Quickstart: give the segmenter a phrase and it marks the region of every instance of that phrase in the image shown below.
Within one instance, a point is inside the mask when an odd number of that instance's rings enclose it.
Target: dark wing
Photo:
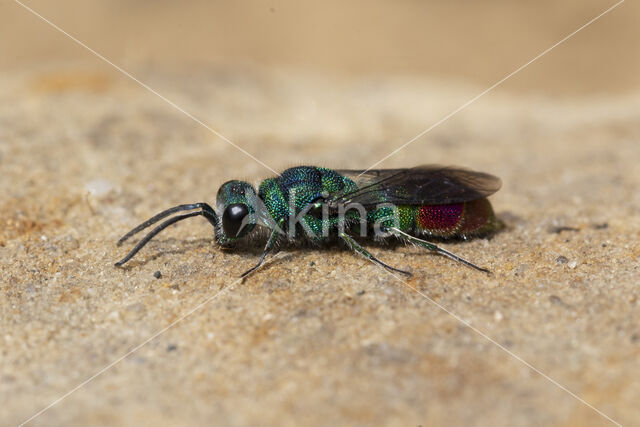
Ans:
[[[407,169],[384,169],[364,171],[358,170],[336,170],[336,172],[353,180],[358,185],[358,190],[334,196],[331,200],[336,203],[359,203],[365,206],[381,203],[388,203],[410,205],[432,205],[458,203],[484,198],[498,191],[501,186],[501,180],[495,176],[458,167],[449,167],[438,165],[423,165]]]

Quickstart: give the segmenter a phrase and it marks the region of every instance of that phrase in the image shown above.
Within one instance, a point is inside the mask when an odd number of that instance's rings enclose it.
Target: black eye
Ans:
[[[240,203],[229,205],[225,210],[222,217],[222,224],[224,233],[229,237],[237,237],[241,230],[244,218],[249,214],[249,210],[245,204]]]

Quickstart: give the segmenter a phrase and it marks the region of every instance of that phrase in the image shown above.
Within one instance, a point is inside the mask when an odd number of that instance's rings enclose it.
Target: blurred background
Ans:
[[[184,63],[244,64],[302,68],[325,74],[368,75],[402,75],[462,81],[488,86],[512,71],[613,5],[614,1],[591,0],[539,1],[395,1],[234,1],[127,1],[69,0],[62,2],[28,0],[26,4],[119,65]],[[618,93],[640,88],[640,3],[628,1],[503,85],[500,90],[524,91],[551,96]],[[5,1],[0,4],[0,66],[4,69],[32,64],[85,60],[91,55],[12,1]]]
[[[0,3],[0,331],[0,425],[17,425],[224,288],[226,292],[43,414],[33,425],[209,425],[213,419],[225,425],[562,425],[603,425],[602,417],[458,321],[357,256],[338,250],[283,250],[250,279],[230,289],[238,276],[255,264],[262,242],[252,251],[219,251],[207,221],[185,221],[159,235],[123,270],[112,266],[131,246],[115,246],[120,235],[169,205],[214,199],[219,185],[232,178],[255,183],[290,166],[304,164],[352,169],[367,168],[615,4],[615,0],[469,1],[219,1],[25,0],[25,4],[246,150],[269,167],[253,160],[11,0]],[[628,0],[377,167],[407,167],[423,163],[455,164],[498,175],[504,186],[490,200],[508,229],[492,238],[445,246],[495,273],[488,277],[411,247],[370,248],[387,263],[414,272],[411,284],[622,424],[640,425],[640,381],[629,373],[640,372],[640,298],[638,280],[640,254],[640,2]]]

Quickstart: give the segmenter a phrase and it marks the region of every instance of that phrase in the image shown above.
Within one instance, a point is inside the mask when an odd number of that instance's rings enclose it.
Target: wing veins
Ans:
[[[348,178],[352,179],[357,185],[362,184],[358,189],[336,196],[330,203],[351,202],[360,203],[364,206],[387,202],[391,203],[415,205],[423,204],[428,205],[457,203],[474,200],[486,197],[492,194],[500,188],[500,179],[492,175],[463,168],[434,165],[423,165],[412,168],[402,169],[384,169],[368,171],[365,177],[361,178],[364,174],[358,170],[338,170],[337,172]]]

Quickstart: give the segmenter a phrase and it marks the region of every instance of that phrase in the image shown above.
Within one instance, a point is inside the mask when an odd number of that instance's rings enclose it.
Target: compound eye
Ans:
[[[243,227],[243,220],[249,213],[248,208],[244,203],[230,204],[225,210],[222,217],[222,225],[224,233],[229,237],[237,237]]]

